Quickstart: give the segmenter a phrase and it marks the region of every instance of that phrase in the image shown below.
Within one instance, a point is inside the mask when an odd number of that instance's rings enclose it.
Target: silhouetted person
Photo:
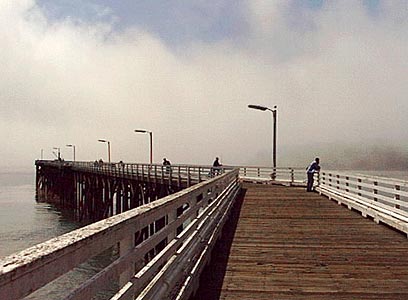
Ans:
[[[313,190],[314,174],[319,172],[320,170],[319,162],[319,158],[315,158],[315,159],[307,168],[307,192],[312,192]]]
[[[163,166],[166,166],[166,174],[168,171],[169,173],[171,168],[170,165],[171,167],[171,162],[165,158],[163,158]]]
[[[214,162],[213,161],[213,166],[211,172],[211,173],[214,177],[214,175],[219,175],[221,173],[221,169],[222,165],[219,161],[219,159],[217,156]]]
[[[163,166],[166,166],[171,165],[171,162],[165,158],[163,158]]]

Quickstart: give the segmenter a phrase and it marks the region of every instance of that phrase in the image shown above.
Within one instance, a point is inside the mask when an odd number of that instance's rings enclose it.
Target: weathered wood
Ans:
[[[105,218],[151,202],[171,194],[199,181],[197,173],[188,174],[192,177],[184,180],[181,173],[177,177],[172,178],[172,172],[165,171],[162,167],[146,165],[130,164],[108,164],[81,162],[36,161],[36,197],[37,201],[52,202],[63,208],[73,210],[74,214],[80,221],[84,220],[97,221]],[[181,167],[176,167],[179,171]],[[196,167],[200,169],[204,167]]]
[[[150,263],[151,268],[147,274],[157,276],[165,260],[175,256],[176,265],[168,270],[188,269],[194,266],[194,254],[199,254],[214,230],[223,220],[224,207],[233,202],[240,187],[238,180],[238,168],[212,179],[201,183],[169,196],[68,233],[0,260],[0,299],[20,299],[38,289],[86,261],[119,243],[120,257],[81,285],[73,288],[67,299],[87,300],[92,298],[97,292],[119,276],[121,285],[127,286],[126,282],[131,281],[134,286],[130,294],[136,293],[135,286],[143,282],[139,287],[144,289],[151,279],[142,275],[138,281],[134,275],[141,266],[140,261],[144,258],[144,263]],[[166,293],[176,291],[187,274],[177,271],[177,281],[172,281],[172,286]],[[149,293],[155,294],[162,291],[162,280],[158,279],[158,286],[153,286]],[[186,229],[179,234],[175,233],[181,224],[186,224]],[[208,198],[215,199],[220,192],[223,196],[209,204]],[[178,208],[189,206],[175,218]],[[89,192],[89,181],[85,181],[84,193]],[[153,260],[156,256],[164,258],[155,264]],[[175,243],[176,247],[165,249],[170,243]],[[183,246],[187,251],[182,251]]]
[[[315,300],[332,299],[408,299],[408,242],[405,235],[384,226],[380,226],[352,211],[315,193],[306,193],[303,189],[266,185],[244,184],[247,189],[241,209],[237,209],[227,225],[229,229],[223,233],[224,239],[214,249],[212,262],[202,277],[194,300],[237,299],[311,299]]]

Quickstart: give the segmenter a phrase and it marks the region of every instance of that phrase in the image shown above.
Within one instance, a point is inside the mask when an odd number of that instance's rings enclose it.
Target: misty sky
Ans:
[[[53,159],[52,147],[61,147],[62,156],[67,160],[72,159],[72,149],[65,144],[76,144],[78,160],[106,159],[106,145],[96,141],[103,138],[111,141],[113,161],[148,162],[148,136],[134,133],[134,129],[147,129],[154,132],[154,160],[159,163],[165,156],[173,163],[211,164],[215,156],[219,156],[224,164],[246,164],[267,165],[271,163],[271,113],[247,109],[247,104],[278,105],[278,166],[305,166],[319,154],[323,165],[340,166],[349,157],[360,159],[371,155],[373,160],[388,154],[391,161],[398,165],[408,158],[408,0],[331,0],[226,0],[220,1],[156,0],[0,0],[0,148],[1,166],[31,168],[43,149],[45,159]]]

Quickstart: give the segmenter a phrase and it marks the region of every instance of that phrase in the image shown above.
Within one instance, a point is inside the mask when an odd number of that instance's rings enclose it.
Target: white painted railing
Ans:
[[[270,183],[274,182],[279,183],[293,185],[305,185],[306,181],[306,170],[303,168],[289,168],[291,167],[283,168],[262,167],[252,166],[240,166],[240,177],[246,180],[252,181],[262,181],[266,183]]]
[[[307,179],[305,168],[281,167],[276,168],[260,166],[224,166],[216,168],[211,166],[193,165],[178,165],[164,166],[160,164],[119,163],[76,162],[42,161],[42,164],[57,166],[68,166],[81,171],[88,170],[92,172],[115,176],[135,178],[142,180],[158,182],[167,182],[180,185],[188,186],[208,179],[232,169],[239,168],[239,177],[245,180],[269,183],[273,182],[292,185],[305,185]]]
[[[111,283],[117,281],[120,289],[111,299],[146,299],[187,299],[197,287],[200,273],[209,258],[210,253],[240,189],[238,177],[238,168],[169,196],[71,232],[7,257],[0,261],[0,299],[19,299],[31,293],[100,253],[113,247],[119,247],[119,257],[97,274],[72,290],[63,299],[88,300]]]
[[[363,216],[371,216],[377,223],[383,222],[408,234],[408,181],[356,174],[350,174],[333,171],[322,171],[319,176],[319,185],[316,190],[330,198],[336,200],[340,204],[345,204],[351,209],[359,210]]]
[[[38,161],[41,165],[59,167],[71,167],[73,170],[86,171],[103,174],[111,176],[119,176],[123,178],[130,177],[128,178],[144,180],[148,182],[167,182],[181,186],[191,186],[191,185],[208,179],[223,173],[227,170],[231,170],[235,167],[222,168],[216,169],[210,166],[192,165],[176,165],[164,166],[160,164],[119,163],[78,162],[64,161]]]

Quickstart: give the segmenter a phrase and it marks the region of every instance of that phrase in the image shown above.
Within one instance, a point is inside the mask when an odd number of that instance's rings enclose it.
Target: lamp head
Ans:
[[[265,111],[269,108],[263,106],[257,105],[248,105],[248,109],[249,108],[258,110]]]

